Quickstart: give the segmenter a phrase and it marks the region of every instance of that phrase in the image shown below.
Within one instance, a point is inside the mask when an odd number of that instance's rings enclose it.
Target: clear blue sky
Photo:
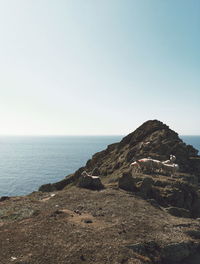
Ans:
[[[21,134],[34,135],[69,134],[127,134],[148,119],[158,119],[166,123],[180,134],[200,134],[200,4],[200,0],[17,0],[0,0],[0,134]]]

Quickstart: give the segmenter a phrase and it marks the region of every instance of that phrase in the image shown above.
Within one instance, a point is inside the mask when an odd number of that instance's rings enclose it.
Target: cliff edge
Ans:
[[[107,149],[104,150],[93,155],[91,159],[87,161],[86,165],[84,167],[80,168],[74,173],[68,176],[63,180],[54,184],[47,184],[40,187],[39,191],[50,191],[63,189],[66,185],[74,183],[76,184],[81,175],[84,170],[92,174],[98,175],[104,180],[108,181],[112,179],[118,179],[124,172],[130,168],[130,163],[136,159],[149,157],[163,161],[169,159],[170,154],[176,155],[176,163],[178,163],[180,167],[180,171],[187,173],[194,174],[198,177],[200,177],[200,158],[198,155],[198,151],[194,147],[183,142],[175,131],[172,130],[166,125],[160,121],[156,120],[149,120],[136,129],[135,131],[126,136],[119,142],[114,144],[108,145]]]
[[[96,263],[105,264],[200,264],[200,197],[199,192],[200,160],[197,150],[183,142],[174,131],[160,121],[153,120],[146,122],[132,133],[123,138],[120,142],[108,146],[106,150],[97,153],[81,168],[58,183],[44,185],[40,187],[40,191],[34,192],[27,196],[15,197],[0,197],[0,263],[5,264],[11,263],[20,264],[76,264],[83,263],[92,264]],[[139,158],[150,157],[162,161],[168,159],[170,154],[176,155],[180,170],[174,177],[157,172],[135,172],[130,167],[131,162]],[[94,179],[101,180],[103,188],[99,190],[92,190],[86,186],[80,188],[84,170],[89,174],[97,175]]]

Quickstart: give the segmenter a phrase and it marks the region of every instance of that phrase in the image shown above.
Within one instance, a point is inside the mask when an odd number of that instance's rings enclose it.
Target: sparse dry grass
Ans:
[[[161,210],[154,207],[145,200],[130,193],[120,190],[115,190],[115,186],[107,186],[106,190],[98,191],[92,191],[84,189],[79,189],[75,187],[58,192],[52,198],[51,193],[41,193],[37,192],[25,197],[12,198],[6,201],[0,203],[0,210],[1,214],[0,223],[0,254],[1,264],[7,264],[11,262],[11,257],[17,257],[11,263],[43,264],[68,263],[72,264],[85,263],[91,264],[96,263],[151,263],[151,260],[146,256],[141,255],[126,247],[126,245],[151,241],[155,241],[161,246],[169,243],[183,241],[190,239],[185,233],[185,226],[196,226],[198,221],[194,220],[174,217]],[[18,216],[13,218],[13,215]]]

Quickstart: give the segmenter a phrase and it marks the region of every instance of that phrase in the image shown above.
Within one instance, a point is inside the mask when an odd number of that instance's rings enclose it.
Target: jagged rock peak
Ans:
[[[60,182],[52,184],[47,184],[40,187],[40,191],[49,191],[60,190],[69,184],[76,183],[81,176],[81,174],[84,170],[93,175],[97,175],[101,177],[109,176],[113,179],[120,177],[125,172],[130,169],[130,164],[136,159],[148,157],[162,161],[169,159],[170,154],[176,155],[176,162],[179,166],[181,172],[188,172],[196,175],[200,175],[200,158],[198,155],[198,150],[193,147],[193,146],[185,144],[175,131],[171,130],[167,125],[160,121],[156,120],[149,120],[144,123],[133,132],[123,138],[120,142],[109,145],[106,149],[96,153],[87,162],[85,166],[80,168]]]
[[[156,120],[150,120],[144,123],[133,132],[128,135],[121,140],[121,142],[109,145],[106,150],[104,150],[93,155],[92,159],[88,161],[86,165],[86,169],[93,170],[95,166],[99,168],[102,174],[111,174],[115,173],[119,168],[122,172],[125,168],[129,167],[131,162],[136,159],[147,157],[151,157],[158,160],[162,161],[168,159],[170,154],[174,154],[177,158],[177,162],[180,166],[182,171],[186,171],[191,170],[190,157],[197,156],[198,151],[191,146],[185,144],[175,131],[171,130],[167,125],[160,121]]]
[[[127,144],[131,144],[131,145],[139,142],[143,140],[149,135],[156,131],[161,130],[165,130],[169,132],[171,134],[176,137],[178,136],[178,134],[169,128],[169,126],[158,120],[148,120],[139,127],[133,132],[129,134],[122,139],[120,143],[122,145]]]

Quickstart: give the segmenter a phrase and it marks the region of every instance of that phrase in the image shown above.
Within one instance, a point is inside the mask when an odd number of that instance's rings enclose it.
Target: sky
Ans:
[[[200,0],[62,0],[0,0],[0,135],[124,135],[130,133],[144,122],[150,119],[157,119],[165,123],[181,135],[200,135]]]

